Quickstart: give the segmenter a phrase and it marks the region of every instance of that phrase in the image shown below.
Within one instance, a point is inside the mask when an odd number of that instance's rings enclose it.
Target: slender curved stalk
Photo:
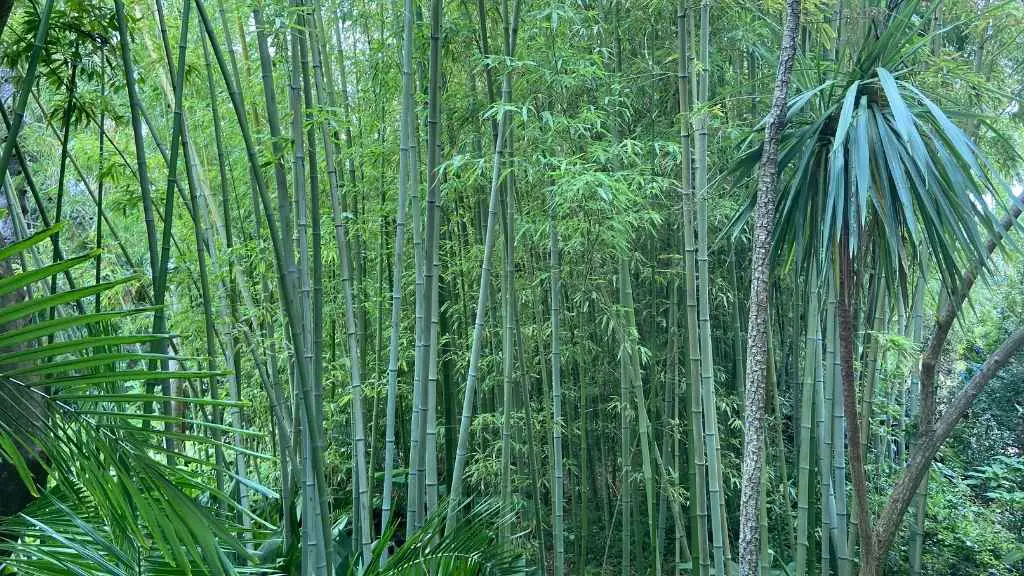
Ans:
[[[68,151],[70,139],[69,134],[72,116],[74,112],[74,105],[77,80],[77,64],[72,64],[66,96],[67,100],[62,119],[62,127],[61,148],[58,175],[57,195],[53,223],[58,224],[62,221]],[[52,261],[57,262],[61,258],[60,235],[59,231],[50,236],[52,240],[53,256]],[[56,294],[58,275],[51,277],[50,294]],[[49,320],[54,320],[56,313],[56,308],[52,306],[49,310]],[[51,334],[48,338],[48,344],[53,344],[55,335]]]
[[[150,264],[151,280],[154,286],[154,301],[160,261],[151,186],[148,172],[145,149],[145,134],[142,127],[141,114],[141,106],[135,76],[135,70],[131,55],[130,39],[123,0],[115,0],[115,14],[118,24],[120,45],[126,90],[128,94],[130,114],[135,148],[137,172],[141,192]],[[20,128],[21,119],[16,106],[14,120],[11,127],[15,136]],[[5,145],[4,156],[0,158],[0,173],[5,173],[7,166],[7,146]],[[147,392],[151,392],[156,383],[147,382]],[[154,342],[154,353],[160,353],[160,344]],[[148,402],[144,406],[144,411],[152,411],[152,406]],[[27,98],[27,91],[18,98],[20,103],[22,96]],[[7,142],[13,144],[14,138],[8,137]],[[52,0],[48,0],[47,6],[52,6]],[[21,113],[25,109],[22,104]]]
[[[203,37],[201,44],[203,52],[210,108],[213,128],[221,196],[222,224],[225,247],[228,257],[227,267],[234,270],[234,263],[230,261],[234,245],[231,205],[229,192],[231,188],[227,171],[227,157],[225,151],[220,113],[207,40]],[[241,402],[241,343],[236,331],[232,331],[227,345],[223,346],[226,364],[234,372],[230,375],[229,398],[236,402]],[[226,295],[230,317],[233,325],[239,326],[241,322],[237,291],[247,289],[237,281],[231,269],[226,274]],[[248,540],[250,536],[251,518],[243,512],[249,508],[248,487],[242,482],[238,484],[238,503],[241,509],[238,520],[243,528],[242,537]],[[235,473],[239,478],[248,479],[248,472],[244,452],[240,449],[244,446],[243,435],[236,431],[233,441],[236,448],[235,459]],[[282,482],[286,487],[290,478],[285,443],[279,442]],[[243,430],[243,417],[240,408],[231,408],[229,412],[232,428]],[[290,534],[290,515],[284,514],[282,519],[285,526],[283,534]],[[289,493],[287,488],[281,492]],[[198,213],[193,207],[193,214]]]
[[[652,462],[651,449],[658,450],[652,435],[650,420],[648,416],[640,366],[638,334],[636,324],[632,282],[629,271],[629,261],[625,258],[620,258],[620,277],[623,284],[623,301],[625,322],[624,329],[625,337],[624,341],[629,360],[630,387],[634,394],[638,426],[642,468],[645,484],[649,538],[652,542],[650,549],[656,574],[661,574],[663,567],[655,521],[655,489],[654,466]],[[663,481],[668,481],[659,456],[659,470]]]
[[[499,136],[495,146],[484,248],[481,276],[476,315],[471,346],[470,362],[463,402],[463,406],[450,493],[450,500],[446,525],[446,534],[454,531],[458,508],[461,503],[463,478],[467,457],[474,396],[478,378],[478,371],[488,304],[491,267],[500,183],[502,159],[504,148],[503,144],[508,112],[502,112],[499,122]],[[507,72],[505,82],[510,82]]]
[[[471,344],[470,361],[464,395],[455,462],[452,477],[445,532],[449,534],[454,531],[459,508],[462,502],[462,489],[469,445],[470,426],[472,421],[474,397],[477,383],[484,329],[487,313],[495,228],[499,198],[498,194],[501,181],[508,117],[507,106],[511,97],[511,71],[506,71],[503,76],[502,93],[503,108],[498,121],[498,132],[494,147],[485,239],[477,306]],[[513,19],[518,19],[518,10],[515,10]]]
[[[708,259],[708,216],[707,212],[708,180],[708,131],[709,119],[706,110],[696,117],[696,168],[695,172],[697,241],[696,258],[698,269],[698,286],[701,392],[704,411],[704,427],[703,432],[708,465],[709,514],[710,515],[715,573],[721,575],[726,573],[725,530],[723,523],[724,498],[722,483],[715,390],[714,383],[710,311],[710,281]],[[701,64],[701,73],[698,77],[697,88],[698,101],[703,105],[709,101],[710,5],[709,0],[702,0],[700,10],[699,60]]]
[[[12,110],[12,116],[5,141],[0,156],[0,174],[7,174],[11,158],[24,121],[24,113],[35,82],[40,59],[49,31],[49,20],[55,0],[47,0],[39,11],[39,18],[32,48],[19,91]],[[116,0],[120,9],[117,14],[122,52],[124,56],[126,83],[130,83],[129,93],[130,97],[134,89],[134,78],[129,75],[132,70],[129,52],[127,28],[122,1]],[[135,92],[134,100],[137,100],[137,92]]]
[[[506,179],[502,200],[505,248],[502,282],[502,296],[504,311],[504,322],[502,342],[502,394],[500,476],[500,497],[503,507],[509,510],[513,509],[512,494],[512,424],[513,410],[514,362],[513,351],[514,341],[513,309],[515,298],[515,247],[514,200],[511,196],[512,187]],[[501,528],[500,538],[507,543],[511,538],[511,525],[506,525]],[[502,0],[503,7],[507,6],[506,0]]]
[[[825,317],[825,333],[822,348],[824,352],[824,361],[821,367],[820,384],[817,397],[819,464],[822,521],[821,530],[821,574],[831,574],[832,544],[835,527],[835,500],[832,473],[833,438],[831,413],[833,404],[836,348],[835,343],[835,315],[836,305],[834,281],[830,278],[827,282],[828,296]]]
[[[98,123],[98,156],[97,179],[96,219],[95,236],[95,247],[101,252],[96,256],[94,283],[99,285],[102,280],[103,221],[104,164],[105,124],[106,119],[105,111],[101,111]],[[94,310],[97,314],[102,310],[101,294],[95,296]],[[105,75],[101,75],[101,98],[106,97],[106,88]]]
[[[835,519],[832,537],[836,551],[838,576],[849,576],[852,568],[848,545],[849,516],[847,506],[846,457],[846,420],[842,403],[844,383],[838,369],[839,365],[839,354],[835,354],[835,373],[832,386],[832,447],[834,451],[832,456],[833,470],[832,484],[835,502]]]
[[[926,474],[918,486],[912,501],[913,516],[910,526],[908,552],[909,575],[914,576],[919,576],[921,572],[921,563],[924,535],[924,525],[927,508],[927,490],[928,478]],[[912,303],[910,337],[914,346],[921,344],[923,332],[923,307],[929,267],[927,258],[921,270],[921,275],[915,286]],[[912,368],[910,385],[912,398],[919,399],[921,390],[921,363],[915,363]],[[920,417],[921,413],[919,409],[911,417]]]

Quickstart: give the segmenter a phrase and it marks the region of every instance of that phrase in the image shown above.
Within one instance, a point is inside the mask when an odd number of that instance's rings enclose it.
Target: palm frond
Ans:
[[[379,558],[384,548],[379,545],[370,566],[361,573],[365,576],[386,576],[417,575],[428,573],[447,576],[469,576],[478,575],[501,576],[515,576],[527,574],[527,568],[524,554],[512,544],[499,542],[497,537],[500,527],[514,522],[514,515],[503,507],[497,500],[488,500],[468,509],[461,517],[454,532],[444,533],[448,502],[441,502],[427,519],[423,526],[410,537],[388,560],[382,568],[379,564]],[[388,539],[386,534],[380,541],[386,543]]]
[[[39,498],[18,515],[0,520],[0,552],[19,574],[236,574],[231,558],[250,557],[225,518],[217,518],[199,498],[206,494],[237,509],[228,495],[208,486],[217,466],[198,456],[208,449],[236,450],[209,435],[184,431],[191,421],[200,432],[219,425],[204,418],[204,405],[242,407],[220,399],[158,396],[144,393],[146,380],[198,380],[222,373],[187,369],[193,359],[140,352],[140,345],[169,336],[149,334],[118,335],[118,325],[131,316],[152,311],[140,308],[83,315],[69,303],[116,288],[127,281],[123,279],[16,301],[0,311],[0,324],[8,328],[0,337],[0,455]],[[39,267],[21,270],[0,281],[0,294],[16,295],[34,283],[47,284],[54,277],[90,264],[94,252]],[[46,230],[0,250],[2,258],[11,258],[47,239],[54,231]],[[144,369],[147,360],[172,359],[187,368],[171,371]],[[173,402],[184,410],[174,414],[151,414],[145,409],[155,401]],[[45,482],[32,475],[29,460],[45,468]],[[51,309],[67,315],[36,322]],[[167,426],[157,431],[150,424],[161,421]]]
[[[872,238],[880,244],[877,265],[896,287],[902,283],[907,264],[918,261],[925,252],[936,261],[938,271],[946,285],[955,285],[965,269],[982,259],[986,239],[996,233],[996,220],[989,206],[1005,196],[1005,185],[968,135],[922,90],[906,79],[908,70],[902,67],[891,72],[886,66],[903,66],[927,36],[920,28],[922,20],[917,13],[919,1],[905,3],[879,35],[869,34],[853,66],[843,77],[843,90],[823,90],[824,83],[789,99],[790,122],[782,136],[780,166],[785,175],[777,199],[777,222],[774,241],[776,261],[819,266],[823,276],[830,267],[843,228],[849,230],[849,256],[855,259]],[[734,165],[737,172],[751,172],[760,153],[758,142]],[[743,209],[728,229],[736,237],[750,213]]]

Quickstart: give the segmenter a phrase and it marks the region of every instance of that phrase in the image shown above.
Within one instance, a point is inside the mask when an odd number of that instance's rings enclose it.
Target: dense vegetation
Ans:
[[[1024,575],[1024,277],[1017,220],[1022,211],[1024,8],[1017,0],[447,0],[0,0],[0,107],[6,128],[0,164],[0,575],[282,574],[479,574]]]

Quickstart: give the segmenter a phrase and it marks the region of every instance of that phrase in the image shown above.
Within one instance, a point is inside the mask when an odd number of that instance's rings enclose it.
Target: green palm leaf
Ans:
[[[168,414],[148,414],[142,409],[155,401],[174,402],[197,414],[207,405],[242,408],[240,404],[208,398],[168,397],[137,392],[145,381],[173,379],[199,381],[222,372],[186,369],[166,371],[132,368],[154,359],[173,359],[185,365],[194,359],[138,352],[140,345],[168,336],[148,334],[118,335],[118,324],[130,316],[153,311],[145,308],[82,315],[71,303],[121,286],[128,278],[67,290],[7,305],[0,313],[0,323],[9,328],[0,337],[0,455],[39,498],[19,515],[0,520],[0,531],[8,536],[0,545],[6,564],[22,574],[233,574],[236,570],[228,556],[248,558],[249,554],[234,535],[234,526],[213,514],[198,498],[207,493],[237,509],[229,496],[206,485],[214,478],[214,464],[192,456],[212,447],[227,451],[243,450],[202,433],[213,429],[202,420]],[[94,252],[16,273],[0,281],[0,294],[15,294],[36,282],[48,283],[54,277],[91,264]],[[12,259],[55,233],[48,229],[0,250],[0,256]],[[27,457],[45,467],[46,483],[32,476]],[[35,318],[53,308],[63,315],[40,323]],[[198,434],[176,430],[190,422],[198,422]],[[149,423],[159,420],[174,425],[157,431]],[[166,438],[176,439],[176,450],[165,449]]]

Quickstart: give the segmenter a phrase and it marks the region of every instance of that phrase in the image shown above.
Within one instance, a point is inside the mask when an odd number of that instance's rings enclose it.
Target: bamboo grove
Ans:
[[[6,133],[0,158],[4,194],[0,204],[0,574],[648,574],[741,575],[1018,574],[1024,567],[1024,519],[998,495],[1024,491],[1019,431],[982,462],[969,437],[1017,401],[1023,336],[1019,242],[1024,7],[1019,2],[986,0],[327,0],[44,0],[0,2],[0,93]],[[958,530],[945,512],[953,492],[973,495],[992,542],[958,558],[945,535]],[[1018,484],[986,492],[996,465],[1018,473]],[[1001,408],[986,400],[986,386],[1011,399]]]

